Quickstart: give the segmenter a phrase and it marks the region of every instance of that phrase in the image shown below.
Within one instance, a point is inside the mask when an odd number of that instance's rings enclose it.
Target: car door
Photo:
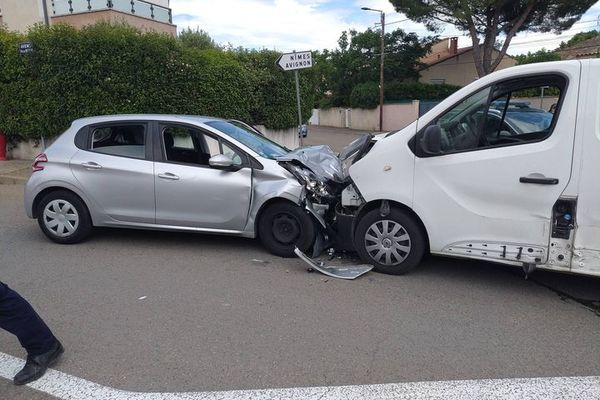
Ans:
[[[86,194],[106,217],[105,223],[131,222],[136,223],[154,223],[155,217],[154,192],[154,166],[152,160],[151,136],[146,121],[116,121],[88,126],[78,133],[76,141],[80,149],[70,161],[71,170]]]
[[[414,143],[416,154],[414,184],[414,208],[428,229],[431,252],[471,257],[537,263],[545,261],[550,234],[550,225],[553,206],[570,180],[577,105],[579,65],[569,64],[561,73],[538,75],[497,83],[473,94],[440,115],[426,127],[421,127]],[[491,103],[496,105],[489,118],[505,117],[513,99],[525,97],[537,102],[542,88],[558,97],[558,106],[549,128],[540,131],[533,125],[523,125],[519,134],[507,134],[502,128],[503,122],[487,120]],[[498,132],[490,132],[489,127],[497,127]],[[503,104],[498,112],[498,102]]]
[[[156,125],[157,154],[155,160],[156,223],[162,225],[197,228],[211,230],[242,231],[246,224],[251,199],[252,179],[252,171],[247,156],[234,146],[220,138],[193,126],[169,123],[161,123]],[[209,166],[209,159],[216,154],[227,154],[234,162],[234,167],[227,170],[216,169]]]

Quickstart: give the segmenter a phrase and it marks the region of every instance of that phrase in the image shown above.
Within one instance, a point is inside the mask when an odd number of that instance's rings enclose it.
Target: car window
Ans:
[[[548,111],[561,95],[561,88],[556,84],[537,83],[525,88],[497,88],[487,115],[486,126],[490,120],[499,118],[502,124],[495,129],[487,129],[484,133],[484,140],[489,146],[509,141],[515,142],[525,142],[538,140],[549,135],[553,120],[557,115]],[[544,105],[544,96],[546,100],[547,106]]]
[[[144,125],[135,125],[121,125],[97,127],[92,130],[90,150],[95,152],[118,156],[136,158],[141,159],[145,159],[145,129]]]
[[[441,128],[442,134],[442,149],[446,152],[452,152],[477,148],[479,145],[479,134],[491,89],[487,88],[471,96],[464,100],[444,115],[438,119],[438,124]]]
[[[234,125],[231,122],[218,120],[207,122],[208,125],[220,131],[251,149],[258,154],[263,157],[271,159],[275,159],[280,156],[287,154],[289,150],[265,137],[261,134],[254,130],[241,124]]]
[[[222,153],[232,159],[234,165],[240,165],[244,162],[243,161],[239,154],[227,144],[223,143],[222,148]]]
[[[164,125],[161,130],[164,150],[163,156],[166,161],[205,166],[209,166],[209,161],[211,157],[220,154],[228,155],[233,161],[235,165],[243,165],[245,158],[241,153],[225,143],[219,138],[206,134],[200,130],[184,126],[172,125]]]
[[[493,147],[528,143],[543,140],[549,136],[559,111],[557,107],[563,94],[566,83],[565,78],[558,76],[538,76],[538,77],[505,82],[484,89],[466,98],[438,118],[432,125],[438,125],[440,129],[434,133],[439,137],[441,152],[434,154],[428,153],[423,144],[439,142],[429,137],[425,139],[425,128],[420,134],[421,153],[429,156],[482,149]]]
[[[190,129],[182,127],[172,126],[168,126],[163,131],[163,140],[165,137],[169,137],[173,139],[173,147],[181,149],[196,150],[192,137],[192,133]]]
[[[211,157],[215,155],[221,154],[221,150],[220,145],[218,140],[210,136],[206,135],[202,135],[206,144],[207,148],[207,152]]]

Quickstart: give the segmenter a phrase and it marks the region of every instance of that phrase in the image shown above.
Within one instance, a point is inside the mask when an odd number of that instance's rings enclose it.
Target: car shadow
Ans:
[[[600,277],[582,275],[544,270],[536,270],[527,277],[521,267],[476,260],[458,259],[435,256],[427,256],[420,267],[410,273],[420,277],[435,277],[436,279],[468,281],[484,284],[492,284],[496,277],[512,280],[516,279],[526,281],[531,284],[540,286],[552,291],[563,300],[572,300],[586,307],[600,316]]]

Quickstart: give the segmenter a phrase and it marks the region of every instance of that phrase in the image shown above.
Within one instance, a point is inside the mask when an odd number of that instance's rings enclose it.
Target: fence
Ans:
[[[172,18],[171,9],[155,4],[141,0],[52,0],[51,4],[52,8],[53,16],[62,16],[72,14],[104,10],[114,10],[166,23],[172,24]]]

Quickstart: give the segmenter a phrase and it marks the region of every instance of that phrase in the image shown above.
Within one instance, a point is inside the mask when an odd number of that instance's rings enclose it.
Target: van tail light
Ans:
[[[48,162],[48,160],[46,154],[42,153],[35,158],[35,159],[32,165],[32,170],[33,172],[40,171],[44,170],[44,163]]]

